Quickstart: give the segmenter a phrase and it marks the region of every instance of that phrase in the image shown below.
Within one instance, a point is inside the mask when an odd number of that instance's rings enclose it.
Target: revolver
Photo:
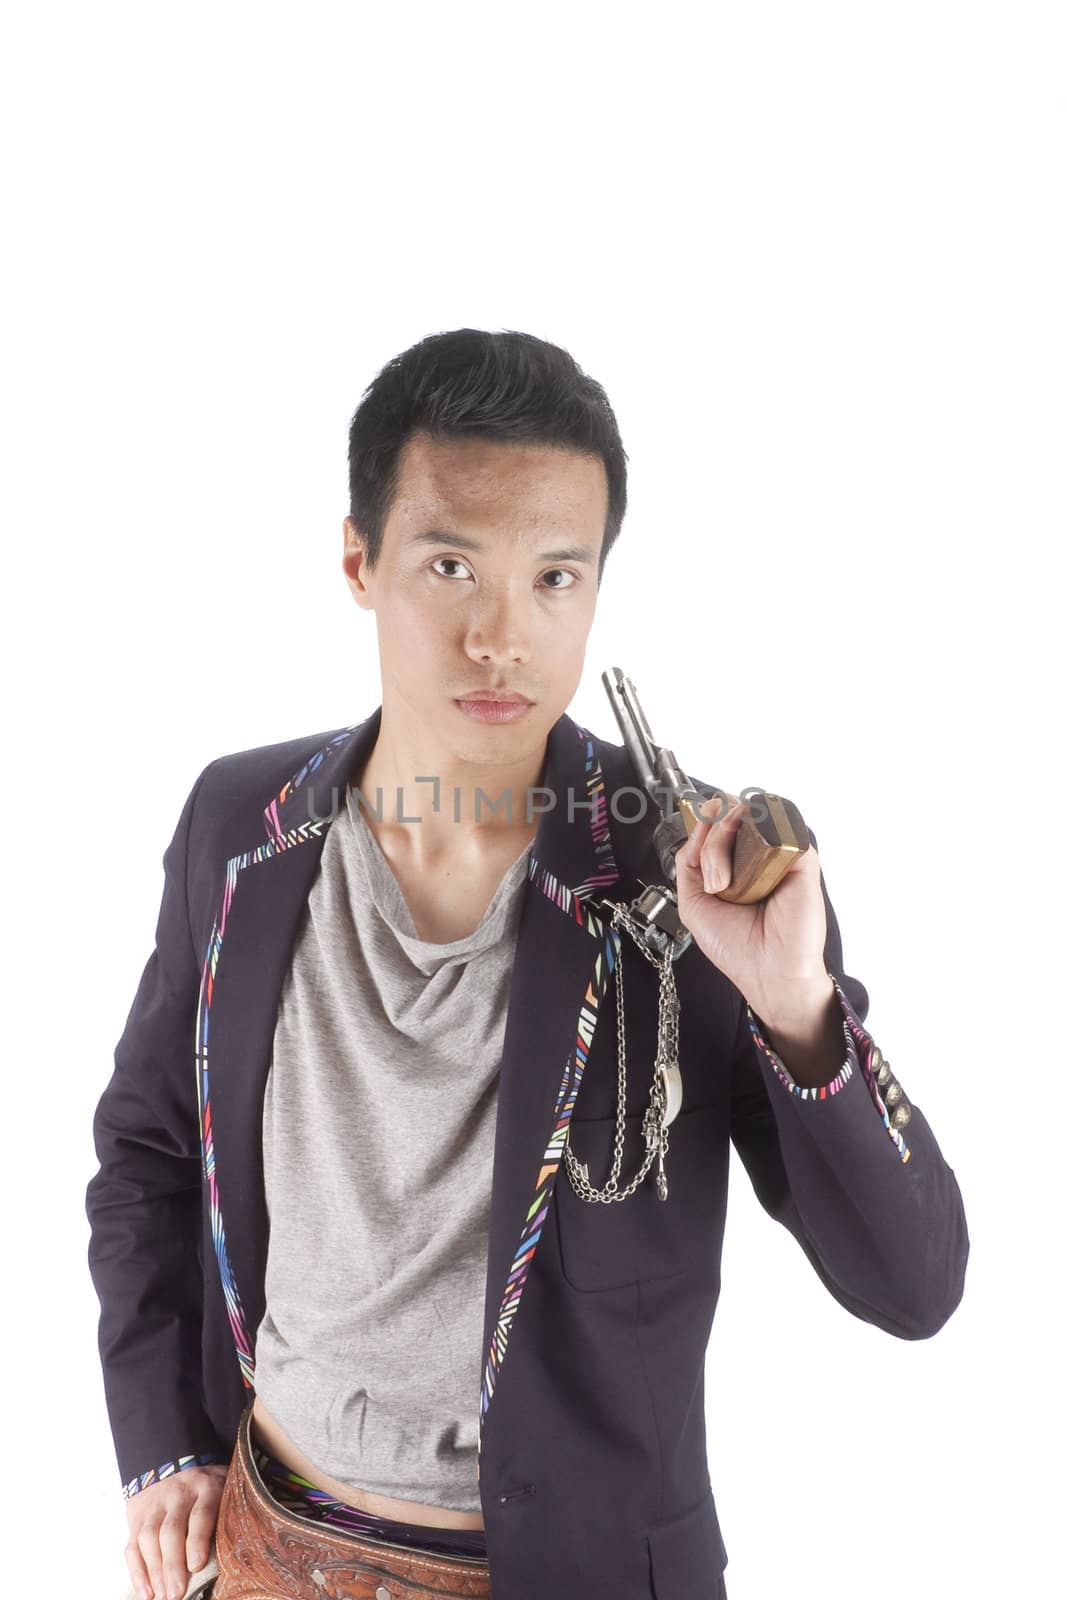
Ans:
[[[674,961],[688,948],[692,937],[679,918],[676,892],[677,875],[674,856],[702,819],[698,807],[703,800],[719,794],[727,807],[739,797],[713,786],[703,794],[680,767],[672,750],[654,742],[631,679],[615,666],[600,675],[632,761],[660,816],[652,837],[667,883],[656,886],[642,885],[643,891],[627,910],[649,952],[661,958],[669,952]],[[731,903],[752,904],[769,896],[796,857],[808,849],[810,841],[804,820],[794,803],[782,796],[754,788],[742,791],[747,805],[735,840],[731,881],[717,896]]]

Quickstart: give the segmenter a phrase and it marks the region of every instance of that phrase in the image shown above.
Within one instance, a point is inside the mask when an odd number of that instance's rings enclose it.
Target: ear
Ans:
[[[366,547],[353,518],[349,515],[344,518],[343,525],[344,544],[343,548],[342,567],[347,583],[357,604],[366,609],[373,609],[367,580]]]

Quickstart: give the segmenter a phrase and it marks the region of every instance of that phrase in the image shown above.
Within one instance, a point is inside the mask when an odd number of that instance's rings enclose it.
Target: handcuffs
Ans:
[[[642,892],[626,905],[602,897],[598,904],[612,909],[612,927],[623,927],[660,975],[657,1046],[650,1097],[642,1122],[645,1152],[639,1171],[622,1191],[618,1187],[625,1131],[626,1075],[621,941],[616,960],[618,1061],[618,1099],[612,1167],[603,1189],[591,1184],[587,1164],[578,1160],[570,1147],[571,1122],[564,1148],[564,1162],[572,1187],[583,1201],[605,1203],[624,1200],[636,1190],[655,1160],[657,1198],[668,1199],[665,1162],[669,1147],[669,1126],[682,1108],[683,1092],[678,1053],[679,1006],[673,965],[693,941],[678,913],[675,856],[702,817],[698,808],[705,799],[721,795],[724,812],[738,797],[714,786],[700,792],[679,766],[671,749],[655,744],[631,679],[615,667],[600,675],[634,766],[661,816],[653,831],[653,841],[667,884],[642,885]],[[747,806],[735,840],[731,881],[717,896],[732,903],[751,904],[768,896],[796,858],[810,846],[808,831],[798,808],[786,798],[754,788],[741,791]]]

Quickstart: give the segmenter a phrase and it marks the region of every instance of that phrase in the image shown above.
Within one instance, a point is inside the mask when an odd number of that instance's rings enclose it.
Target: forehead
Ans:
[[[428,516],[446,515],[457,521],[518,518],[526,526],[565,521],[579,524],[588,532],[602,531],[607,512],[607,479],[602,458],[555,447],[481,439],[438,440],[420,431],[405,442],[398,461],[397,489],[390,517],[410,526]]]

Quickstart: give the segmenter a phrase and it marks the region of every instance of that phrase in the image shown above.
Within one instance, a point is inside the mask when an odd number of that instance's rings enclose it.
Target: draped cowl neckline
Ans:
[[[519,892],[528,874],[528,863],[534,840],[530,841],[504,874],[474,931],[454,941],[436,942],[421,939],[397,877],[355,798],[353,785],[346,786],[346,854],[351,853],[362,870],[363,880],[378,917],[389,929],[411,964],[428,976],[469,960],[492,948],[516,931],[522,896]]]

